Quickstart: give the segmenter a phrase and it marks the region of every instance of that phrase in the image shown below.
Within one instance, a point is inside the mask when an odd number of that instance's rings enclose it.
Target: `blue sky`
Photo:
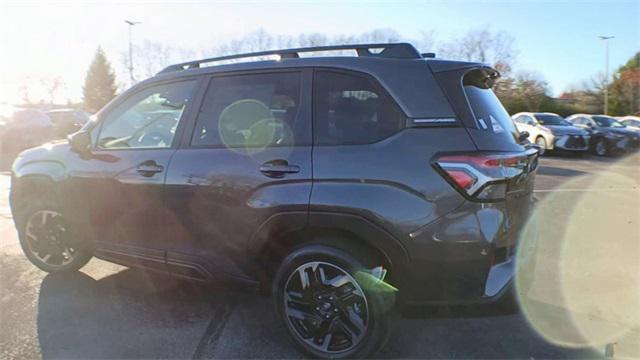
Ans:
[[[114,65],[121,66],[123,54],[127,48],[127,31],[123,19],[143,21],[135,30],[135,41],[148,40],[199,51],[231,38],[237,38],[261,28],[271,33],[287,35],[316,32],[331,34],[358,34],[377,28],[392,28],[408,39],[419,38],[421,31],[432,31],[436,40],[444,42],[469,30],[487,27],[494,31],[504,31],[513,37],[518,51],[515,69],[536,72],[545,78],[556,95],[573,85],[577,85],[604,70],[604,48],[597,35],[611,35],[616,37],[610,43],[610,68],[614,69],[640,50],[640,1],[438,1],[294,2],[290,1],[268,2],[150,2],[146,1],[109,3],[99,2],[86,3],[64,2],[53,3],[3,2],[0,6],[0,39],[4,54],[0,59],[0,101],[15,101],[18,89],[24,82],[61,76],[66,82],[63,97],[78,100],[86,69],[97,46],[102,45]]]

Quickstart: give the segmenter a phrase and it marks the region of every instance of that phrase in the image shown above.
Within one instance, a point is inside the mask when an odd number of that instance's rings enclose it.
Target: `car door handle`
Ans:
[[[282,177],[286,174],[298,173],[301,169],[295,165],[289,165],[286,160],[274,160],[265,163],[260,166],[260,171],[267,176],[272,177]]]
[[[137,172],[142,175],[146,177],[150,177],[157,173],[163,172],[164,168],[163,166],[158,164],[155,161],[151,160],[150,161],[146,161],[140,164],[136,169]]]

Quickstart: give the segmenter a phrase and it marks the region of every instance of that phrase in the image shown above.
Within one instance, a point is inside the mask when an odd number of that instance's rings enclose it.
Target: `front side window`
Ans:
[[[222,146],[230,148],[260,148],[278,146],[290,146],[299,143],[300,139],[296,139],[296,129],[300,128],[299,112],[300,106],[300,72],[286,73],[235,75],[214,77],[211,81],[199,113],[191,143],[195,146]]]
[[[385,94],[376,83],[366,77],[327,71],[317,71],[314,76],[314,144],[324,145],[367,144],[376,142],[388,137],[404,127],[406,117],[390,97]]]
[[[104,149],[167,148],[171,146],[178,123],[192,96],[196,80],[187,81],[160,85],[145,89],[129,98],[107,114],[101,126],[96,147]]]

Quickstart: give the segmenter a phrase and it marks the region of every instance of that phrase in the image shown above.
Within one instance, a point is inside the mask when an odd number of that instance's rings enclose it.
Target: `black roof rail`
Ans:
[[[334,51],[343,50],[355,50],[359,57],[374,57],[385,58],[408,59],[419,59],[423,57],[414,46],[408,43],[375,43],[373,44],[364,44],[346,45],[324,46],[299,48],[265,51],[224,56],[208,58],[171,65],[163,69],[160,73],[164,73],[188,69],[198,68],[203,64],[213,62],[236,59],[254,57],[273,55],[279,55],[281,59],[300,58],[299,53],[308,52]],[[372,52],[371,49],[383,49],[379,52]]]

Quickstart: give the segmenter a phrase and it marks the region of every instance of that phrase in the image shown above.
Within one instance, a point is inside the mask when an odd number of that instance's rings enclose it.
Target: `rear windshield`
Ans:
[[[464,76],[463,83],[465,93],[480,129],[484,130],[511,140],[517,143],[518,131],[513,121],[491,88],[499,75],[498,73],[490,69],[479,68],[469,72]]]

